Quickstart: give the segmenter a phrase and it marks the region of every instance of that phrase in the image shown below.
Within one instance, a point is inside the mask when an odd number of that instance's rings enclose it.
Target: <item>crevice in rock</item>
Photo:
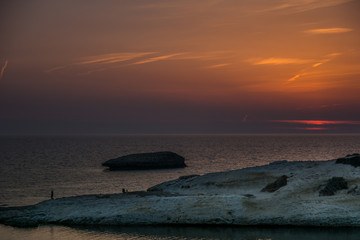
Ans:
[[[287,180],[288,176],[284,175],[280,177],[274,182],[269,184],[260,191],[263,192],[274,192],[281,188],[282,187],[286,185],[287,185]]]
[[[336,191],[344,189],[348,189],[348,185],[344,178],[342,177],[334,177],[330,179],[329,179],[327,183],[323,189],[319,191],[319,196],[330,196],[335,195]]]

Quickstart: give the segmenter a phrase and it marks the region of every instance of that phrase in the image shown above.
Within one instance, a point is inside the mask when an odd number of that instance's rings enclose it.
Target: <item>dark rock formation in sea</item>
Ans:
[[[347,155],[347,156],[343,158],[339,158],[336,160],[336,164],[346,164],[350,165],[354,167],[356,167],[360,166],[360,154],[356,153],[349,155]]]
[[[139,170],[154,169],[177,168],[187,167],[186,166],[184,157],[172,152],[154,152],[152,153],[148,153],[132,154],[109,160],[103,163],[102,165],[107,167],[111,170],[134,170],[141,169]]]

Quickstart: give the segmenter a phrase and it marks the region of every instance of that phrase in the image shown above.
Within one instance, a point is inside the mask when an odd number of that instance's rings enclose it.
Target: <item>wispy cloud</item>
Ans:
[[[299,78],[304,76],[308,74],[303,70],[303,72],[298,74],[297,74],[286,81],[291,82],[292,82],[298,79]]]
[[[353,29],[347,28],[321,28],[319,29],[313,29],[307,30],[304,32],[311,34],[337,34],[349,32],[354,30]]]
[[[297,127],[292,129],[303,130],[308,130],[315,131],[326,130],[329,128],[325,127]]]
[[[61,70],[66,68],[70,66],[73,66],[71,65],[65,65],[61,66],[58,66],[48,69],[43,72],[48,73],[52,73],[50,72]]]
[[[217,64],[209,66],[206,68],[211,68],[215,69],[216,68],[220,68],[225,67],[231,65],[228,63],[223,63],[221,64]]]
[[[256,58],[248,59],[248,62],[252,63],[254,65],[276,65],[293,64],[304,64],[309,63],[315,61],[311,59],[307,59],[289,58],[280,58],[272,57],[270,58]]]
[[[319,62],[312,65],[313,68],[314,66],[314,68],[319,66],[323,64],[324,63],[326,62],[324,60],[323,62]],[[296,76],[298,76],[297,74]]]
[[[72,63],[65,65],[58,66],[48,69],[43,72],[48,73],[59,71],[73,70],[78,71],[78,75],[86,75],[91,74],[97,72],[104,71],[120,67],[124,67],[132,65],[140,65],[159,61],[170,60],[185,60],[208,61],[227,61],[231,56],[232,52],[226,51],[208,51],[204,52],[187,52],[169,53],[165,55],[158,52],[135,52],[115,53],[98,55],[86,57],[81,58],[76,60]],[[231,64],[231,63],[212,64],[209,68],[219,68],[224,67]]]
[[[142,64],[149,63],[157,61],[165,60],[169,59],[174,60],[203,60],[201,61],[218,60],[228,58],[231,53],[232,52],[226,51],[212,51],[208,52],[184,52],[176,53],[165,55],[154,57],[149,58],[145,59],[132,63],[132,65]],[[217,64],[209,66],[208,68],[217,68],[224,67],[228,65],[230,65],[230,63],[223,63],[221,64]]]
[[[322,59],[312,65],[313,68],[315,68],[321,65],[330,61],[337,56],[342,55],[342,53],[334,53],[326,55],[323,59]]]
[[[296,74],[296,75],[289,79],[287,80],[290,81],[294,81],[298,78],[302,76],[304,74]]]
[[[332,104],[328,104],[318,105],[308,106],[308,105],[305,107],[298,107],[297,110],[301,110],[306,109],[304,110],[312,109],[310,110],[326,109],[331,109],[329,108],[333,109],[344,105],[336,103],[334,103]]]
[[[75,67],[85,66],[90,65],[94,68],[99,67],[99,69],[92,69],[91,72],[101,71],[105,69],[103,65],[124,62],[132,60],[152,54],[157,53],[155,52],[127,52],[125,53],[115,53],[92,56],[82,58],[72,63],[67,65],[57,66],[53,68],[47,70],[44,72],[49,73],[55,71],[67,69]]]
[[[264,11],[285,11],[285,13],[289,13],[290,14],[296,12],[302,12],[309,11],[321,8],[337,6],[338,5],[344,4],[344,3],[352,1],[353,0],[294,0],[282,0],[280,1],[276,1],[280,3],[279,4],[273,7],[267,9]]]
[[[289,79],[288,78],[288,82],[291,82],[297,80],[297,79],[306,75],[309,75],[312,70],[312,68],[316,68],[326,63],[331,61],[332,60],[337,56],[341,55],[341,53],[332,53],[325,56],[325,57],[315,62],[313,62],[312,66],[307,68],[302,69],[300,73],[297,74]]]
[[[4,74],[6,67],[7,69],[8,64],[8,60],[5,60],[5,62],[2,68],[1,69],[0,76],[0,80],[1,80]]]
[[[313,73],[313,68],[316,68],[326,63],[331,61],[336,57],[340,55],[342,55],[342,53],[332,53],[326,55],[321,58],[315,59],[290,58],[270,57],[272,58],[251,58],[247,60],[246,61],[253,65],[291,65],[289,64],[296,65],[304,65],[304,68],[286,81],[291,82],[292,82],[306,75],[309,75],[312,71]]]
[[[207,61],[208,60],[216,60],[229,58],[233,53],[232,51],[209,51],[205,52],[185,52],[181,55],[176,57],[176,59],[183,60],[188,60],[195,59]]]
[[[177,53],[173,54],[166,55],[155,57],[144,59],[145,60],[138,61],[134,63],[132,63],[133,65],[149,63],[157,61],[166,60],[166,59],[175,58],[173,57],[181,55],[184,53]]]
[[[79,64],[92,64],[96,63],[101,64],[109,64],[113,63],[122,62],[152,54],[156,53],[154,52],[131,52],[129,53],[119,53],[107,54],[89,57],[86,58],[86,60],[76,63]]]

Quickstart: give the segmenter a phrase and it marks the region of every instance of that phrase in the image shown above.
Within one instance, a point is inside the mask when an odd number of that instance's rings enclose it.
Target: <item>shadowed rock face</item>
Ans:
[[[287,185],[287,178],[289,178],[285,175],[284,175],[280,177],[274,182],[269,184],[260,191],[264,192],[274,192],[284,186]]]
[[[360,154],[356,153],[355,154],[349,155],[347,155],[347,156],[343,158],[339,158],[336,160],[336,164],[345,164],[352,165],[350,166],[356,167],[360,166]]]
[[[334,195],[336,191],[344,189],[348,189],[348,185],[344,178],[340,177],[334,177],[330,179],[329,179],[326,185],[319,193],[320,196],[330,196]]]
[[[114,159],[109,160],[103,163],[102,165],[107,167],[111,170],[134,170],[141,169],[139,170],[153,169],[176,168],[181,168],[186,167],[185,162],[184,164],[185,159],[181,156],[175,153],[171,152],[155,152],[153,153],[149,153],[133,154],[124,156]]]

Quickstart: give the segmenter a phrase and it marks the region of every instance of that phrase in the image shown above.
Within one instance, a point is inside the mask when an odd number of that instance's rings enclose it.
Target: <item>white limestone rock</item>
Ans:
[[[306,226],[353,226],[360,227],[360,195],[357,190],[360,183],[360,169],[349,165],[335,163],[336,159],[331,161],[277,162],[268,165],[225,172],[205,174],[201,176],[193,175],[160,184],[151,188],[146,192],[133,192],[122,194],[79,196],[46,201],[33,206],[12,208],[0,208],[0,223],[19,226],[31,226],[50,223],[59,224],[115,225],[130,224],[220,224],[243,225],[283,225]],[[348,189],[337,190],[333,196],[320,196],[319,193],[332,177],[341,177],[346,181]],[[283,175],[287,175],[287,183],[273,192],[261,192],[263,188]]]

